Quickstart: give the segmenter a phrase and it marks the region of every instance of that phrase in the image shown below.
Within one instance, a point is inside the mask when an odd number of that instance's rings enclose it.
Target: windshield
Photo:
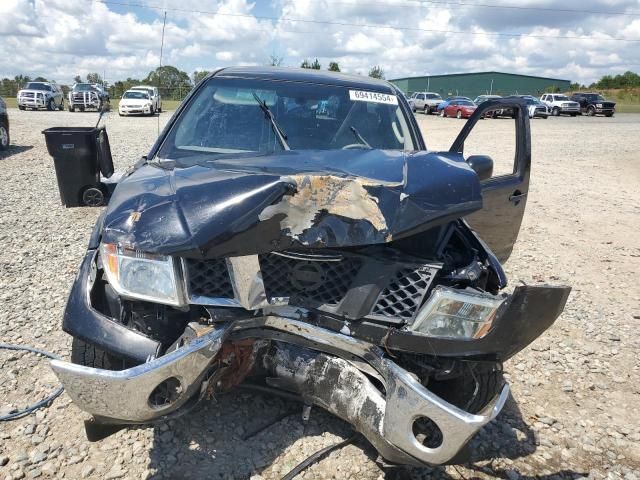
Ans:
[[[89,91],[94,90],[94,88],[92,84],[75,84],[73,88],[74,91]]]
[[[26,84],[25,89],[36,90],[50,91],[51,90],[49,86],[42,83],[35,82],[31,82]]]
[[[554,97],[556,101],[567,101],[570,99],[567,96],[563,95],[555,95],[555,97]]]
[[[279,128],[290,150],[323,150],[351,148],[401,150],[413,150],[414,146],[408,124],[395,95],[363,91],[337,86],[249,79],[211,78],[199,91],[179,117],[161,146],[158,156],[164,159],[185,159],[181,163],[194,163],[215,155],[256,152],[271,153],[285,149],[276,132]],[[255,97],[264,103],[262,109]],[[275,125],[268,118],[272,115]]]
[[[596,94],[588,94],[584,96],[590,101],[605,101],[605,99],[602,95]]]
[[[134,87],[130,90],[134,90],[146,92],[150,94],[151,95],[153,91],[153,89],[144,87]]]
[[[125,92],[122,98],[125,99],[148,99],[149,97],[150,96],[146,93],[141,91],[129,91]]]
[[[457,100],[456,103],[457,105],[468,106],[475,106],[475,104],[473,102],[465,100]]]
[[[426,98],[431,99],[441,99],[441,96],[437,94],[426,94]]]

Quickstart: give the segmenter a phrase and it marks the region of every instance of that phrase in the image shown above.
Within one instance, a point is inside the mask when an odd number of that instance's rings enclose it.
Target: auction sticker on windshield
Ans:
[[[383,93],[355,90],[349,90],[350,101],[359,101],[397,105],[398,103],[397,96]]]

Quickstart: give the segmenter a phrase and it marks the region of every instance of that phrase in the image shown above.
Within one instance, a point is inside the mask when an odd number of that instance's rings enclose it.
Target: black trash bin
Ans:
[[[62,204],[67,207],[90,206],[99,206],[104,204],[107,191],[104,185],[100,181],[100,171],[107,178],[113,174],[113,167],[108,139],[105,128],[83,127],[53,127],[43,131],[48,150],[54,161],[58,186]]]

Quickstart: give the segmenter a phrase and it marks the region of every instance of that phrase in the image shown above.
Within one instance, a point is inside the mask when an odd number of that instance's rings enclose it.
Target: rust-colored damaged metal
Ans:
[[[227,342],[223,344],[220,352],[218,361],[219,365],[224,365],[226,373],[221,377],[216,386],[217,390],[227,391],[241,384],[245,379],[249,372],[253,369],[256,357],[256,349],[258,345],[254,339],[246,339],[232,342]]]

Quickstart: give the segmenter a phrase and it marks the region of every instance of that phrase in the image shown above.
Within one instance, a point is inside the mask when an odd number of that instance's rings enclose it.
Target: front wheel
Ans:
[[[595,109],[593,107],[589,107],[587,110],[587,116],[595,116]]]
[[[459,109],[456,114],[456,118],[458,119],[462,119],[462,113]]]
[[[0,123],[0,150],[4,151],[8,149],[10,143],[9,130],[6,124],[4,123]]]
[[[48,101],[47,108],[50,112],[51,111],[57,110],[57,107],[53,98],[52,98]]]
[[[74,112],[75,110],[75,108],[70,104],[68,107],[68,111],[70,112]]]
[[[559,116],[560,114],[560,109],[558,107],[554,107],[556,108],[553,108],[552,113],[553,116]]]
[[[448,402],[470,413],[479,413],[501,391],[505,383],[501,363],[465,362],[456,377],[443,380],[429,380],[428,389]]]
[[[26,108],[27,107],[20,105],[18,106],[19,110],[26,110]]]
[[[72,343],[71,361],[73,363],[93,368],[108,370],[121,370],[129,367],[128,362],[109,353],[104,351],[93,345],[85,342],[74,336]]]
[[[427,115],[431,113],[429,107],[425,105],[423,109],[423,114]]]

